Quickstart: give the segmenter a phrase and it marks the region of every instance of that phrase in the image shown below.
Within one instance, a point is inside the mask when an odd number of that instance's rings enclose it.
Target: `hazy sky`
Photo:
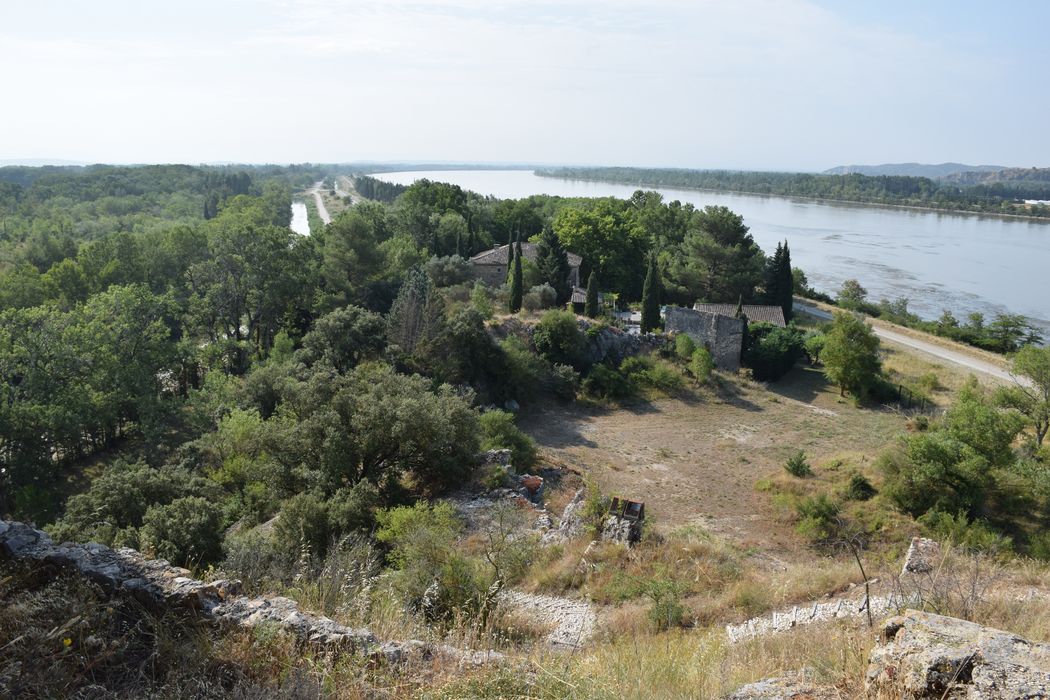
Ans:
[[[0,8],[0,59],[4,105],[0,110],[0,160],[43,157],[95,162],[336,162],[359,160],[501,161],[770,169],[823,169],[837,164],[911,161],[1050,166],[1048,69],[1050,65],[1050,3],[862,0],[589,1],[517,2],[506,0],[225,0],[158,2],[102,0],[5,0]]]

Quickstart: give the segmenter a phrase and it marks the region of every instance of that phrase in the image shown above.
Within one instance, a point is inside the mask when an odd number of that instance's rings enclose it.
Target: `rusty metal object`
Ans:
[[[612,498],[609,511],[610,514],[627,520],[636,521],[640,521],[644,519],[645,509],[645,504],[641,501],[636,501],[616,496]]]

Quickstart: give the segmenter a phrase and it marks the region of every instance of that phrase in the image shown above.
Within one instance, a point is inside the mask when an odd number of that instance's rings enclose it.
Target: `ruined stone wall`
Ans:
[[[478,279],[484,282],[486,286],[496,288],[504,285],[507,281],[508,271],[506,265],[484,265],[475,263],[471,265],[471,275],[473,279]]]
[[[741,319],[678,307],[672,307],[667,310],[665,327],[668,332],[687,333],[699,346],[706,347],[711,353],[715,366],[722,370],[734,372],[740,368],[740,358],[743,342],[745,322]]]

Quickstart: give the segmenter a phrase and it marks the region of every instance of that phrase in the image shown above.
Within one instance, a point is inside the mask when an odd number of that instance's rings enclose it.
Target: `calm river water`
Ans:
[[[948,308],[960,319],[973,310],[990,315],[1007,311],[1026,315],[1042,326],[1050,329],[1050,223],[1012,219],[960,215],[873,206],[832,204],[778,197],[721,193],[667,188],[656,188],[667,201],[679,200],[697,205],[725,205],[743,216],[757,243],[770,254],[779,240],[789,240],[793,265],[803,268],[813,286],[834,295],[844,279],[857,278],[873,299],[907,297],[911,311],[932,319]],[[536,193],[574,197],[628,197],[638,188],[633,186],[539,177],[526,170],[465,170],[376,173],[374,177],[405,185],[421,178],[454,183],[479,193],[504,198],[522,198]]]

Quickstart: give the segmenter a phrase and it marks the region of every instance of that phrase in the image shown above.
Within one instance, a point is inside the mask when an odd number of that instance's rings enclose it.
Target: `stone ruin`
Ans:
[[[665,329],[669,332],[685,333],[691,337],[699,347],[705,347],[710,351],[715,366],[722,370],[733,372],[739,370],[746,322],[742,319],[724,315],[679,307],[669,307],[666,314]]]
[[[241,582],[236,580],[201,581],[191,577],[191,572],[159,559],[149,559],[130,548],[113,549],[97,543],[77,544],[69,543],[55,544],[46,533],[19,522],[0,521],[0,557],[76,572],[100,586],[110,594],[128,596],[155,612],[173,609],[190,610],[223,629],[250,629],[265,625],[274,626],[294,635],[301,643],[356,652],[374,661],[395,665],[414,659],[444,658],[467,668],[503,661],[503,655],[494,651],[473,651],[417,640],[380,642],[369,630],[342,625],[327,617],[302,611],[294,600],[278,596],[247,597],[240,594]]]

